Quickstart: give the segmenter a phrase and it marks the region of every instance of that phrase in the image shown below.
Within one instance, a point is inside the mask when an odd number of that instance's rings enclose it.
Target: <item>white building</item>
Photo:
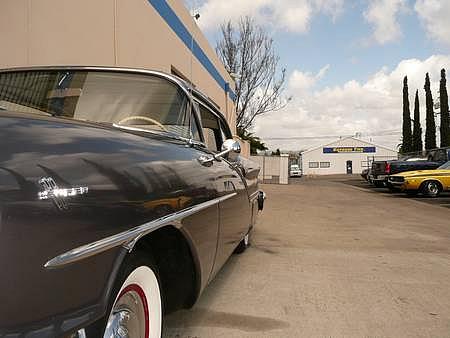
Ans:
[[[381,146],[377,145],[352,137],[346,137],[338,140],[332,143],[325,145],[306,151],[301,154],[302,169],[304,175],[319,175],[342,174],[356,174],[361,173],[363,169],[367,168],[368,162],[375,160],[395,159],[398,155],[397,151]]]

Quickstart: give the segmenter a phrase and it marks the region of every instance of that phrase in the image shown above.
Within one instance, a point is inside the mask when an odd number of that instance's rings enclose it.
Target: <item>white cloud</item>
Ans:
[[[302,72],[298,70],[294,70],[289,79],[289,87],[291,91],[295,91],[296,93],[311,89],[326,73],[329,69],[331,65],[325,65],[317,74],[313,74],[310,72]]]
[[[397,18],[402,9],[406,8],[405,0],[371,0],[368,8],[364,13],[364,17],[373,27],[373,39],[380,44],[385,44],[397,40],[401,35],[401,29],[399,24]]]
[[[314,89],[314,84],[320,76],[324,76],[328,67],[323,67],[324,71],[315,75],[308,72],[294,71],[290,76],[287,90],[289,95],[293,95],[293,100],[284,110],[268,114],[259,118],[256,123],[255,130],[256,134],[264,139],[278,137],[286,138],[299,137],[312,137],[307,140],[265,140],[273,148],[298,150],[325,143],[329,140],[317,139],[317,137],[324,136],[353,135],[358,132],[368,135],[376,142],[395,148],[400,141],[402,117],[402,83],[404,75],[408,76],[410,100],[412,113],[415,92],[418,88],[420,95],[422,121],[425,119],[425,102],[423,86],[426,72],[429,72],[432,82],[432,93],[436,99],[439,86],[440,68],[450,68],[450,55],[434,55],[425,60],[411,59],[401,61],[392,71],[384,67],[374,74],[364,83],[352,80],[340,86],[330,87],[318,90]],[[425,129],[424,122],[421,128]]]
[[[298,33],[304,33],[308,31],[313,15],[319,13],[323,13],[330,16],[334,20],[343,12],[344,0],[254,0],[250,1],[232,0],[208,0],[199,7],[198,12],[201,16],[198,22],[201,28],[205,30],[217,29],[221,23],[229,20],[236,21],[242,16],[248,15],[254,18],[258,24],[270,25],[277,29]]]
[[[450,0],[417,0],[415,6],[417,14],[429,35],[436,40],[447,45],[450,45]]]

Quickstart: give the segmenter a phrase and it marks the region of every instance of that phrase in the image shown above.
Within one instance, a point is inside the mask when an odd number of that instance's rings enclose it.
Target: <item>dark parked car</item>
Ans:
[[[373,161],[370,173],[371,177],[371,181],[375,186],[380,187],[386,186],[389,187],[388,176],[409,171],[425,170],[436,169],[443,163],[441,162],[417,159],[412,159],[410,160],[403,160]]]
[[[140,70],[90,67],[60,67],[5,70],[0,72],[0,267],[0,337],[131,337],[160,337],[163,313],[191,306],[233,252],[243,252],[246,248],[259,210],[263,208],[264,194],[257,189],[258,165],[239,157],[240,144],[233,140],[228,124],[213,102],[178,78],[158,72]]]

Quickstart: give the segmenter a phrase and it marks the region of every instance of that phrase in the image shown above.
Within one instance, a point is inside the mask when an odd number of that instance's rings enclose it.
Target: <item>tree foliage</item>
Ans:
[[[448,97],[446,85],[446,76],[445,69],[441,69],[440,92],[440,125],[441,123],[440,130],[440,135],[441,141],[439,146],[444,147],[450,146],[450,125],[449,110]]]
[[[402,146],[401,148],[403,153],[407,153],[412,151],[412,143],[411,120],[410,109],[409,98],[408,87],[407,76],[405,76],[403,83],[403,113]]]
[[[436,127],[433,106],[433,100],[431,91],[429,74],[426,72],[425,86],[424,86],[426,97],[426,123],[425,144],[425,148],[428,150],[436,148]]]
[[[251,155],[256,155],[258,150],[263,151],[268,149],[265,145],[260,139],[260,138],[254,135],[253,133],[238,129],[238,133],[242,139],[249,142],[250,144],[250,151]]]
[[[283,99],[283,94],[286,77],[286,69],[278,69],[279,59],[275,52],[273,40],[263,28],[255,23],[250,17],[242,17],[236,25],[230,21],[221,26],[221,36],[216,47],[216,52],[230,74],[235,79],[236,91],[236,100],[235,104],[236,114],[236,122],[238,131],[247,131],[253,124],[256,117],[272,111],[276,111],[284,107],[291,98]]]
[[[420,120],[420,106],[419,101],[418,90],[416,90],[414,106],[414,121],[412,139],[412,151],[422,151],[423,149],[422,134],[422,130]]]

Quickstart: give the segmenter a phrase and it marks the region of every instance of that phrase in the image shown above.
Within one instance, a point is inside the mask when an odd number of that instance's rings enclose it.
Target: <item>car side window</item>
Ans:
[[[446,162],[447,158],[446,153],[444,149],[440,149],[442,150],[438,150],[436,154],[436,160],[440,162]]]
[[[222,138],[222,134],[220,126],[219,118],[214,114],[210,110],[204,106],[200,104],[199,107],[203,133],[205,140],[204,140],[206,147],[210,150],[215,152],[220,150],[223,141]]]

